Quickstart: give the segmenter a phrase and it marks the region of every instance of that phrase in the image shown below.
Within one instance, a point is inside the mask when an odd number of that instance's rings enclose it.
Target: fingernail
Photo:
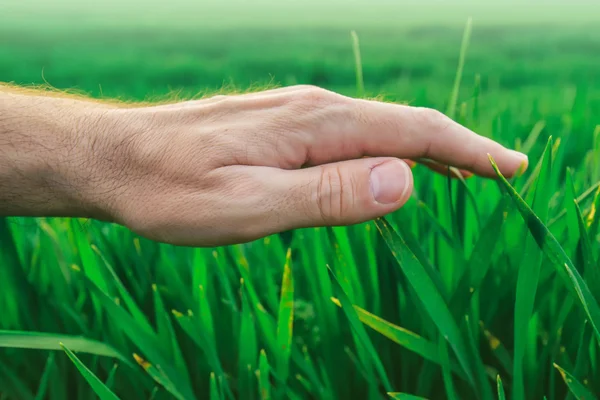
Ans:
[[[528,156],[525,154],[517,151],[511,150],[510,151],[510,152],[514,157],[520,161],[519,167],[516,173],[517,176],[520,176],[524,173],[528,166]]]
[[[378,165],[371,170],[370,178],[371,190],[375,200],[379,203],[384,204],[391,204],[406,199],[412,186],[412,175],[410,169],[407,164],[399,160],[391,160]]]
[[[510,150],[510,152],[513,156],[521,161],[521,163],[528,163],[528,156],[525,154],[514,150]]]

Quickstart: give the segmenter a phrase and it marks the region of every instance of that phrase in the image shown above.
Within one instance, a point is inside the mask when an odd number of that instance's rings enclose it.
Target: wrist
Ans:
[[[103,105],[66,98],[55,98],[41,95],[37,96],[22,95],[17,93],[0,92],[0,215],[97,217],[100,210],[94,198],[91,188],[94,148],[100,141],[96,127],[107,109]]]

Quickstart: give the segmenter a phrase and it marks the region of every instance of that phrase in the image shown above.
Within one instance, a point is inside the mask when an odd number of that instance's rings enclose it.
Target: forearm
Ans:
[[[88,151],[93,148],[94,135],[89,135],[89,129],[95,125],[93,119],[101,115],[96,112],[92,113],[92,103],[68,98],[51,97],[42,93],[32,94],[21,93],[10,88],[0,86],[0,216],[72,216],[89,217],[94,214],[94,208],[86,199],[84,176],[78,173],[88,162]]]

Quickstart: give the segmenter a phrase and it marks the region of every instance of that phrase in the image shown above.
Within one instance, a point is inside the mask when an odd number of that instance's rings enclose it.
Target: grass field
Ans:
[[[270,85],[314,84],[352,96],[359,96],[351,30],[358,32],[365,96],[440,109],[477,132],[530,155],[530,170],[509,182],[478,179],[449,180],[416,166],[414,195],[403,209],[381,220],[349,227],[303,229],[241,245],[209,249],[178,248],[147,241],[120,227],[89,220],[0,218],[0,400],[9,399],[106,399],[233,399],[385,399],[393,391],[395,398],[478,399],[577,399],[600,398],[600,257],[599,226],[600,188],[600,10],[591,3],[531,2],[527,3],[435,2],[247,2],[119,2],[111,0],[95,6],[67,0],[51,3],[0,1],[0,81],[78,90],[95,97],[150,100],[173,96],[185,98],[221,91],[242,91]],[[462,73],[456,77],[467,16],[473,16],[473,28]]]

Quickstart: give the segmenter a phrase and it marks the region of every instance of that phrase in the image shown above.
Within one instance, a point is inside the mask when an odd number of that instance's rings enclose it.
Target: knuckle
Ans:
[[[344,220],[355,201],[355,189],[352,180],[337,167],[332,166],[330,167],[322,167],[317,189],[317,206],[323,222],[327,224],[334,224]]]
[[[216,95],[211,97],[210,96],[209,100],[214,102],[218,102],[226,100],[230,98],[232,96],[224,95]]]
[[[332,97],[332,93],[324,89],[318,87],[310,86],[302,90],[297,93],[297,98],[303,103],[307,105],[318,106],[331,101]]]
[[[320,89],[318,86],[309,84],[298,84],[300,85],[295,85],[293,88],[299,91],[302,90],[318,90]]]
[[[436,129],[445,127],[448,123],[448,118],[441,112],[437,110],[431,108],[421,107],[416,107],[414,110],[414,116],[417,120],[420,123]]]

